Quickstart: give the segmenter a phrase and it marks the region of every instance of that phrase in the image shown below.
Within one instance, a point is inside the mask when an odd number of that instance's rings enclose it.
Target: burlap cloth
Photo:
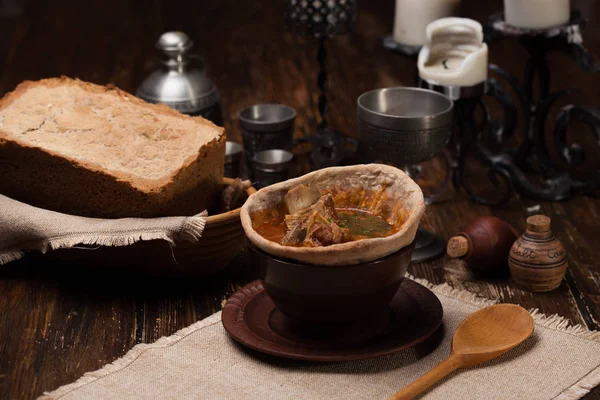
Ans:
[[[449,354],[453,331],[466,316],[490,302],[475,298],[471,293],[453,291],[446,285],[432,288],[443,304],[445,330],[441,344],[427,355],[411,349],[388,356],[362,361],[333,364],[318,364],[277,359],[247,350],[230,339],[221,324],[219,312],[155,343],[137,345],[123,357],[97,371],[86,374],[76,382],[46,394],[44,399],[256,399],[385,399],[434,366]],[[578,326],[569,327],[567,321],[557,316],[547,317],[532,311],[537,324],[533,336],[524,343],[501,358],[480,367],[456,372],[426,393],[425,399],[579,399],[600,382],[600,332],[590,332]]]
[[[126,246],[144,240],[162,239],[172,244],[183,241],[196,242],[200,239],[207,220],[207,212],[190,217],[143,218],[107,219],[88,218],[63,214],[31,206],[0,194],[0,265],[19,259],[28,251],[39,251],[44,253],[49,250],[74,247],[78,245],[101,246]]]

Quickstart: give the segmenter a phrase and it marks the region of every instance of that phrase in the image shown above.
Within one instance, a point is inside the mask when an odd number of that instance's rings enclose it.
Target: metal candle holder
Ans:
[[[383,162],[401,167],[410,175],[413,170],[412,165],[423,162],[432,158],[443,149],[450,137],[452,120],[453,103],[449,98],[434,91],[416,88],[406,88],[399,87],[374,90],[363,94],[357,99],[358,125],[360,144],[360,155],[363,162]],[[412,262],[420,262],[435,258],[444,253],[446,246],[442,238],[430,232],[419,229],[415,241],[415,246],[412,256]]]
[[[486,42],[506,38],[515,38],[527,49],[529,56],[525,69],[523,84],[513,75],[492,64],[488,68],[505,82],[516,95],[515,100],[497,79],[492,78],[478,87],[452,87],[436,85],[421,80],[419,85],[446,94],[455,100],[455,129],[447,154],[448,175],[440,190],[433,196],[436,201],[446,192],[449,182],[453,182],[456,191],[463,188],[474,202],[487,205],[499,205],[508,200],[513,189],[523,196],[539,200],[550,201],[564,200],[575,194],[590,194],[600,188],[600,170],[592,171],[590,179],[582,180],[573,177],[560,165],[554,161],[546,141],[545,128],[550,108],[562,95],[575,93],[575,89],[565,89],[550,94],[550,72],[545,55],[552,51],[560,51],[567,54],[585,72],[599,72],[600,68],[583,45],[579,29],[584,22],[578,12],[574,11],[570,22],[563,26],[544,29],[519,28],[507,24],[502,14],[493,15],[486,29]],[[583,148],[575,143],[568,145],[566,136],[568,124],[575,120],[582,121],[590,127],[597,141],[600,142],[600,109],[568,104],[561,110],[554,129],[554,146],[561,160],[572,167],[579,164],[585,159]],[[464,173],[468,154],[474,154],[488,169],[489,180],[497,187],[501,187],[499,179],[504,180],[503,191],[497,190],[494,198],[484,198],[474,191]],[[494,143],[496,147],[515,135],[517,127],[518,102],[521,106],[521,111],[526,124],[525,138],[518,147],[493,151],[488,144]],[[486,97],[495,99],[500,105],[504,114],[502,121],[492,120],[485,101]],[[542,175],[543,181],[539,184],[531,183],[528,174]],[[539,92],[535,101],[533,83],[537,75],[539,82]],[[481,111],[484,117],[483,124],[478,124],[476,116]]]
[[[455,86],[446,86],[433,83],[420,79],[419,86],[444,94],[454,101],[453,135],[445,152],[444,151],[447,172],[445,180],[437,191],[428,198],[428,202],[432,203],[442,199],[447,192],[451,182],[457,192],[463,188],[474,202],[487,205],[499,205],[508,199],[510,192],[506,192],[497,199],[487,199],[478,195],[465,177],[467,155],[475,150],[479,158],[485,161],[488,165],[492,164],[493,157],[479,140],[482,127],[477,125],[476,112],[481,105],[483,96],[488,92],[488,81],[476,85],[467,87]],[[489,177],[492,183],[498,184],[496,170],[490,170]]]
[[[317,80],[317,85],[320,91],[318,106],[320,120],[317,132],[311,135],[309,139],[312,143],[314,149],[311,155],[311,159],[314,165],[318,169],[338,164],[344,159],[352,157],[356,151],[358,143],[355,139],[330,128],[327,120],[328,104],[327,93],[328,85],[327,62],[328,58],[326,44],[326,39],[350,32],[356,20],[356,0],[285,0],[285,14],[286,24],[293,31],[303,36],[311,36],[319,39],[319,46],[317,54],[320,69]]]
[[[496,79],[489,79],[490,95],[498,100],[505,112],[505,122],[492,121],[482,133],[482,140],[477,141],[477,146],[492,170],[505,178],[515,190],[524,196],[539,200],[554,201],[566,199],[576,194],[590,194],[600,188],[600,170],[592,171],[587,179],[574,178],[567,170],[565,165],[571,167],[581,164],[584,159],[584,149],[576,143],[567,144],[567,126],[576,119],[588,125],[595,136],[596,141],[600,143],[600,109],[577,105],[569,105],[562,108],[554,128],[553,140],[556,153],[561,162],[556,162],[546,142],[545,128],[551,106],[563,95],[575,93],[576,89],[563,89],[550,94],[550,70],[546,56],[553,51],[565,52],[584,72],[599,72],[600,67],[584,46],[580,31],[585,21],[577,11],[572,11],[570,22],[562,26],[544,29],[520,28],[507,24],[502,13],[491,16],[486,32],[486,41],[515,38],[529,53],[522,83],[511,74],[494,65],[489,68],[508,85],[516,95],[516,102]],[[500,143],[516,134],[517,103],[521,105],[521,111],[526,123],[526,136],[518,147],[494,153],[482,143],[487,139]],[[540,185],[532,184],[524,171],[532,171],[543,177],[545,181]],[[534,82],[537,76],[539,83],[537,98],[534,94]],[[500,197],[509,197],[505,193]]]
[[[413,45],[403,44],[395,41],[392,35],[390,35],[383,38],[383,47],[388,50],[400,53],[406,56],[412,57],[417,56],[422,46],[417,45]]]

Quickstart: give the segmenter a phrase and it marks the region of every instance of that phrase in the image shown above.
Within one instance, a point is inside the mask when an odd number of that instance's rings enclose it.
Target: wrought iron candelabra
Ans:
[[[353,28],[356,17],[356,0],[287,0],[285,4],[286,25],[297,34],[317,38],[319,45],[317,53],[317,60],[319,64],[319,71],[317,79],[317,84],[319,91],[318,107],[320,118],[317,131],[306,140],[311,142],[313,146],[311,157],[314,167],[318,169],[338,164],[343,160],[354,155],[358,146],[357,140],[331,128],[327,120],[328,110],[328,74],[327,69],[328,63],[327,40],[337,35],[348,33]]]
[[[567,54],[584,72],[599,72],[600,68],[593,57],[583,45],[580,29],[585,22],[578,12],[574,11],[568,24],[548,29],[530,29],[514,27],[506,23],[502,13],[492,16],[486,29],[486,41],[490,42],[502,39],[516,39],[529,52],[522,84],[517,78],[493,64],[489,68],[515,93],[517,102],[508,93],[498,79],[490,79],[488,83],[489,90],[488,95],[498,100],[504,111],[504,122],[491,121],[485,102],[481,104],[490,122],[482,133],[485,139],[492,140],[499,144],[514,136],[517,125],[517,110],[521,110],[526,127],[524,139],[518,147],[495,153],[484,145],[482,140],[477,141],[478,154],[486,161],[495,175],[504,177],[518,193],[537,200],[556,201],[566,199],[575,194],[591,194],[600,188],[600,170],[590,171],[586,179],[574,178],[568,168],[581,164],[584,159],[584,149],[576,143],[567,144],[567,128],[572,121],[578,120],[588,125],[600,145],[600,109],[577,105],[568,105],[562,108],[554,128],[553,138],[556,158],[552,154],[547,142],[546,127],[551,107],[564,95],[575,93],[579,90],[567,88],[550,93],[550,70],[547,58],[548,53],[558,51]],[[541,184],[532,183],[529,179],[527,172],[535,172],[544,178]],[[539,83],[537,97],[534,92],[534,82],[537,78]]]
[[[557,201],[566,199],[576,194],[594,194],[600,187],[600,169],[589,171],[586,178],[576,178],[568,170],[584,162],[586,153],[581,145],[568,142],[567,133],[570,123],[577,120],[586,124],[600,146],[600,109],[579,105],[567,105],[561,109],[552,134],[553,146],[548,146],[546,128],[550,110],[560,97],[579,92],[569,88],[550,93],[550,70],[547,59],[548,52],[559,51],[565,53],[585,72],[599,72],[600,68],[593,57],[583,45],[580,29],[584,21],[578,12],[574,11],[570,22],[563,26],[547,29],[526,29],[507,25],[502,14],[493,15],[486,29],[486,42],[515,38],[529,51],[522,84],[515,76],[491,63],[489,70],[498,78],[491,78],[480,88],[437,87],[422,81],[419,85],[445,93],[455,100],[455,128],[446,159],[449,174],[439,190],[429,201],[439,201],[452,181],[457,191],[462,187],[474,202],[487,205],[499,205],[508,200],[513,189],[525,197],[546,201]],[[472,154],[488,168],[488,177],[497,188],[492,198],[482,196],[474,190],[465,173],[467,156]],[[525,136],[518,146],[509,149],[504,146],[507,140],[516,136],[519,111],[525,123]],[[490,99],[495,99],[502,108],[503,117],[501,121],[491,119],[488,105]],[[538,78],[538,91],[534,94],[534,81]],[[516,96],[511,96],[508,87]],[[480,113],[484,119],[477,118]]]

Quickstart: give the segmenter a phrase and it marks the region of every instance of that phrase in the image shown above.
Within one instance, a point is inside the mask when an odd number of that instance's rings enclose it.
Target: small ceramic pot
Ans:
[[[490,216],[482,216],[477,218],[454,237],[449,240],[447,252],[450,257],[460,258],[466,261],[469,267],[473,270],[482,273],[492,274],[504,271],[507,273],[507,264],[509,252],[518,235],[517,231],[508,223],[498,218]]]
[[[374,261],[358,264],[335,266],[314,265],[292,260],[273,257],[248,242],[248,248],[255,264],[259,267],[260,277],[265,291],[279,310],[287,316],[297,321],[328,323],[341,323],[352,322],[373,317],[383,313],[398,290],[410,263],[414,242],[395,253]]]
[[[559,287],[568,266],[566,252],[562,244],[553,234],[550,228],[550,218],[542,215],[536,215],[528,218],[526,232],[516,240],[511,249],[509,256],[509,266],[512,280],[518,285],[531,292],[543,292],[552,290]]]

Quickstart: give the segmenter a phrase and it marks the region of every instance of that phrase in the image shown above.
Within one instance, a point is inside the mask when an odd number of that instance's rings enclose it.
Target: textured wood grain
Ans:
[[[512,304],[499,304],[486,307],[468,316],[457,328],[453,336],[451,353],[445,360],[391,397],[390,400],[411,400],[457,369],[476,366],[499,357],[523,342],[534,332],[534,320],[526,309]]]
[[[228,138],[240,141],[236,113],[245,106],[260,102],[282,102],[297,109],[296,136],[304,136],[316,129],[318,120],[316,42],[284,32],[282,1],[239,2],[231,0],[173,1],[62,0],[51,2],[29,0],[22,16],[1,25],[2,32],[12,31],[10,48],[0,48],[0,57],[7,57],[0,80],[0,92],[11,90],[22,80],[67,75],[102,84],[112,83],[132,93],[158,62],[154,42],[164,30],[181,29],[193,37],[198,51],[204,54],[211,75],[220,90]],[[121,356],[137,343],[155,341],[219,310],[223,300],[243,284],[254,279],[256,272],[241,253],[225,273],[210,280],[182,278],[178,274],[147,271],[133,275],[120,271],[54,264],[46,257],[32,257],[0,268],[0,398],[30,399],[63,385]],[[449,193],[447,202],[428,207],[422,225],[448,239],[479,215],[491,215],[502,218],[523,233],[528,207],[540,204],[540,212],[552,217],[553,231],[568,251],[570,268],[559,290],[535,295],[515,287],[506,276],[486,277],[474,275],[461,260],[446,258],[412,266],[409,272],[419,277],[471,291],[485,297],[567,317],[570,321],[598,329],[600,322],[600,202],[594,198],[579,197],[563,203],[540,203],[514,196],[506,206],[495,209],[474,205],[461,193]],[[364,91],[384,86],[414,85],[416,72],[415,60],[382,50],[381,38],[392,31],[394,1],[361,1],[356,33],[329,41],[330,125],[351,135],[356,135],[356,98]],[[572,100],[585,104],[600,104],[600,76],[581,72],[561,54],[550,56],[553,89],[576,85],[585,91]],[[490,60],[521,77],[526,54],[515,42],[505,41],[490,45]],[[590,21],[583,35],[587,47],[600,54],[600,2],[590,0],[572,0],[573,6],[581,9]],[[502,8],[501,0],[488,1],[463,0],[463,15],[482,20]],[[422,186],[427,192],[444,179],[440,159],[425,164]],[[470,169],[479,191],[492,189],[484,173],[476,168]],[[298,172],[307,172],[306,163],[299,163]],[[575,131],[574,137],[587,137],[589,133]],[[562,105],[556,105],[551,112],[554,117]],[[588,398],[598,398],[598,388]],[[4,35],[0,46],[9,44]]]

